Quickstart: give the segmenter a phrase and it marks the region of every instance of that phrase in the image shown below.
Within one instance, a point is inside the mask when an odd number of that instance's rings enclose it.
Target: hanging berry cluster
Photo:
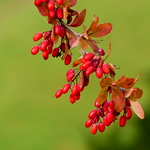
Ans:
[[[99,17],[95,16],[90,26],[87,30],[83,24],[83,33],[76,33],[72,28],[78,27],[82,25],[85,19],[86,13],[86,9],[82,10],[80,13],[72,8],[77,2],[77,0],[35,0],[34,3],[37,8],[42,16],[46,16],[48,23],[52,25],[51,29],[49,31],[39,32],[33,36],[33,40],[36,41],[43,39],[43,41],[31,49],[31,53],[36,56],[40,51],[44,60],[49,59],[50,55],[57,58],[59,57],[63,60],[65,65],[69,65],[71,63],[73,54],[71,50],[79,45],[81,48],[81,56],[73,62],[72,68],[66,72],[66,84],[60,89],[55,93],[55,97],[58,98],[70,91],[69,101],[73,104],[80,99],[81,92],[84,92],[85,87],[89,85],[90,75],[94,73],[96,78],[100,79],[100,87],[101,89],[94,103],[95,108],[88,114],[88,119],[85,123],[85,127],[90,128],[91,134],[96,134],[98,130],[101,132],[105,131],[106,126],[110,126],[110,124],[118,120],[121,127],[125,126],[126,122],[132,117],[132,109],[139,118],[144,119],[144,112],[138,100],[138,99],[142,97],[143,91],[140,89],[134,86],[140,76],[140,73],[137,78],[128,78],[123,76],[115,82],[116,70],[116,66],[111,63],[105,63],[106,60],[110,54],[111,50],[111,44],[109,41],[109,47],[108,52],[105,57],[105,53],[104,49],[99,47],[97,42],[92,38],[98,38],[106,35],[110,33],[112,29],[112,23],[107,23],[99,24]],[[89,46],[92,52],[88,52]]]

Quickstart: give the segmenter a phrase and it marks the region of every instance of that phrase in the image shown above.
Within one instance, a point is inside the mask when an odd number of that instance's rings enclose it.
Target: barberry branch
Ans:
[[[80,13],[76,10],[71,9],[77,2],[77,0],[35,0],[34,3],[38,9],[41,15],[47,17],[48,24],[51,24],[52,28],[48,31],[36,33],[33,37],[33,41],[38,41],[43,38],[42,42],[32,48],[31,53],[35,55],[41,52],[44,59],[45,60],[49,59],[50,54],[51,56],[56,58],[61,57],[65,65],[69,65],[72,61],[73,54],[70,49],[80,46],[81,48],[81,56],[75,60],[72,64],[72,68],[66,72],[66,79],[67,83],[60,89],[55,93],[55,97],[58,98],[70,91],[70,95],[69,100],[72,104],[76,102],[80,99],[80,95],[89,84],[91,74],[95,73],[95,77],[99,79],[100,85],[100,90],[98,96],[94,102],[94,106],[97,107],[91,111],[88,116],[89,119],[85,122],[85,127],[90,128],[91,134],[96,134],[98,130],[102,133],[106,127],[119,120],[120,127],[124,127],[126,123],[132,116],[132,109],[139,118],[144,119],[144,112],[138,100],[143,95],[143,91],[139,88],[134,87],[141,74],[139,74],[137,78],[128,78],[124,75],[116,81],[115,80],[117,66],[112,63],[106,63],[106,60],[110,55],[112,47],[111,48],[111,43],[109,40],[109,45],[108,52],[105,57],[105,53],[104,49],[99,47],[97,42],[92,38],[99,38],[104,36],[110,33],[112,29],[112,23],[107,23],[99,24],[99,17],[95,15],[90,27],[86,31],[86,26],[83,25],[83,33],[77,33],[72,29],[82,25],[85,19],[86,13],[86,9],[82,10]],[[88,52],[89,46],[92,52]],[[60,46],[55,47],[56,43]]]

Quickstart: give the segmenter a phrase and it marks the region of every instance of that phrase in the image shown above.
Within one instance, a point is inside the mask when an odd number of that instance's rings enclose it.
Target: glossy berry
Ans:
[[[131,107],[127,107],[125,108],[125,112],[126,116],[125,114],[126,118],[127,119],[129,120],[132,116],[132,112],[130,108]]]
[[[51,0],[47,3],[47,7],[50,11],[51,10],[55,9],[55,4],[53,0]]]
[[[64,61],[65,65],[69,65],[71,62],[72,58],[70,54],[68,54],[65,59]]]
[[[40,50],[44,51],[47,50],[48,42],[48,40],[44,40],[40,45]]]
[[[69,82],[74,78],[75,74],[73,73],[69,74],[67,77],[67,81]]]
[[[76,100],[75,99],[73,95],[70,95],[70,103],[73,103],[71,104],[75,103]]]
[[[98,126],[98,128],[100,132],[104,132],[105,128],[105,124],[102,122],[100,122]]]
[[[67,93],[70,88],[71,85],[69,84],[65,84],[63,88],[62,87],[62,92],[65,93]]]
[[[42,54],[43,58],[44,58],[48,59],[48,55],[49,55],[48,51],[42,51]]]
[[[102,107],[105,112],[107,111],[109,106],[108,102],[104,102]]]
[[[88,116],[91,120],[92,119],[97,115],[97,111],[96,110],[92,110],[89,114]]]
[[[114,107],[114,102],[115,101],[111,100],[109,102],[109,106],[112,110]]]
[[[105,74],[109,74],[110,70],[109,66],[107,65],[109,64],[103,63],[102,68],[102,69]]]
[[[112,112],[108,112],[106,116],[109,123],[112,123],[114,119],[114,114]]]
[[[99,99],[96,99],[94,105],[95,107],[100,108],[101,105],[99,105],[98,100]]]
[[[64,0],[56,0],[56,2],[58,5],[62,5],[64,2]]]
[[[61,8],[57,8],[56,11],[56,17],[59,19],[63,19],[63,10]]]
[[[67,71],[66,76],[70,75],[70,74],[74,73],[74,69],[71,69]]]
[[[51,54],[52,52],[52,46],[50,45],[48,45],[47,48],[48,53]]]
[[[103,70],[99,67],[97,68],[95,73],[97,78],[102,78],[103,76]]]
[[[31,50],[31,54],[34,55],[36,55],[39,51],[39,47],[38,46],[34,46]]]
[[[40,6],[42,4],[42,0],[35,0],[34,3],[36,6]]]
[[[87,68],[85,73],[87,74],[85,75],[89,75],[93,73],[94,69],[91,65],[90,67]]]
[[[85,60],[88,61],[93,59],[94,55],[93,53],[87,53],[84,57]]]
[[[87,128],[91,126],[93,123],[93,119],[88,119],[85,123],[85,127]]]
[[[49,0],[42,0],[42,2],[47,2]]]
[[[52,56],[54,57],[58,57],[59,53],[59,48],[54,48],[54,50],[52,52]]]
[[[120,127],[124,127],[126,124],[126,117],[125,116],[121,116],[119,120],[119,123]]]
[[[77,95],[78,93],[78,86],[79,85],[75,84],[72,89],[72,95]]]
[[[86,61],[86,62],[82,64],[84,65],[82,65],[85,70],[92,65],[92,62],[90,61]]]
[[[96,134],[97,133],[97,129],[98,129],[96,124],[93,124],[90,131],[91,131],[92,134]]]
[[[58,98],[63,94],[62,89],[60,89],[55,93],[55,97]]]
[[[54,34],[59,35],[61,31],[61,26],[59,25],[55,25],[54,28]]]
[[[55,16],[55,10],[50,10],[49,12],[49,16],[50,18],[54,18]]]
[[[98,51],[99,55],[104,56],[105,55],[105,51],[101,48],[99,48]]]
[[[62,38],[66,36],[66,32],[64,28],[61,26],[61,30],[59,34]]]
[[[103,122],[105,126],[109,126],[111,122],[108,121],[107,116],[104,116],[103,121]]]
[[[33,40],[36,41],[40,40],[43,36],[43,33],[39,32],[41,33],[38,33],[33,36]]]

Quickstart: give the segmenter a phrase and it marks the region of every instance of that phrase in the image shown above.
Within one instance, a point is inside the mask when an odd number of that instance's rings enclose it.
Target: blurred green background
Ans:
[[[40,55],[34,57],[30,53],[30,49],[36,44],[32,41],[32,37],[35,33],[48,30],[51,26],[47,24],[44,19],[39,13],[33,4],[33,0],[0,0],[0,150],[82,150],[119,149],[124,150],[128,149],[137,150],[148,150],[150,147],[149,137],[150,133],[150,76],[150,4],[149,0],[98,0],[89,1],[79,0],[75,8],[80,11],[84,8],[88,9],[85,25],[89,26],[92,20],[94,14],[100,16],[101,23],[110,22],[113,24],[113,30],[110,34],[103,38],[104,41],[100,43],[100,46],[106,49],[108,48],[108,39],[110,39],[113,47],[111,56],[107,61],[115,64],[122,68],[118,72],[118,79],[122,74],[131,77],[136,77],[140,71],[144,72],[136,85],[144,90],[144,96],[139,100],[145,111],[146,118],[142,121],[134,115],[124,128],[120,128],[117,122],[113,124],[103,133],[99,133],[94,136],[90,134],[89,129],[84,128],[84,123],[90,110],[94,108],[93,103],[100,89],[99,84],[97,79],[91,79],[91,83],[82,94],[81,100],[77,103],[73,105],[70,104],[68,98],[69,95],[63,96],[59,99],[54,98],[54,92],[65,84],[65,73],[71,66],[65,67],[60,59],[51,59],[44,61]]]

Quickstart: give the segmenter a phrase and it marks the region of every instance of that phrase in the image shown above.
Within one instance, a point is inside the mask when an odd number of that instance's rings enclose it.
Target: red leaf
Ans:
[[[101,90],[98,97],[98,104],[101,105],[107,100],[107,98],[108,94],[107,89],[101,89]]]
[[[132,89],[126,90],[125,97],[131,99],[129,100],[133,100],[133,101],[142,97],[143,93],[143,91],[141,89],[137,88],[130,88]]]
[[[90,33],[97,25],[99,21],[99,17],[95,16],[92,23],[90,27],[87,31],[87,33]]]
[[[43,5],[38,6],[38,9],[41,15],[44,16],[48,16],[48,10],[45,3],[41,4]]]
[[[103,78],[100,83],[101,88],[104,89],[108,89],[108,88],[110,85],[111,83],[112,85],[113,79],[109,78]]]
[[[86,75],[85,72],[81,72],[80,76],[79,85],[82,90],[85,86],[87,86],[89,82],[89,76]]]
[[[123,92],[116,87],[112,87],[112,91],[111,95],[112,99],[114,102],[114,107],[118,113],[119,112],[120,112],[124,109],[125,105],[124,95]]]
[[[84,22],[86,14],[86,9],[82,10],[80,14],[78,12],[74,20],[70,25],[72,27],[78,27],[79,26]]]
[[[82,59],[81,58],[73,62],[73,67],[75,67],[79,65],[80,63],[81,65]]]
[[[131,106],[134,112],[140,119],[144,119],[145,115],[144,116],[144,112],[142,108],[142,107],[138,101],[137,100],[135,101],[130,101]]]
[[[106,35],[111,32],[112,28],[112,24],[110,23],[105,23],[103,24],[97,25],[96,27],[89,31],[88,30],[88,35],[92,37],[101,37]]]
[[[64,0],[64,2],[65,6],[69,7],[73,7],[77,2],[77,0]]]

